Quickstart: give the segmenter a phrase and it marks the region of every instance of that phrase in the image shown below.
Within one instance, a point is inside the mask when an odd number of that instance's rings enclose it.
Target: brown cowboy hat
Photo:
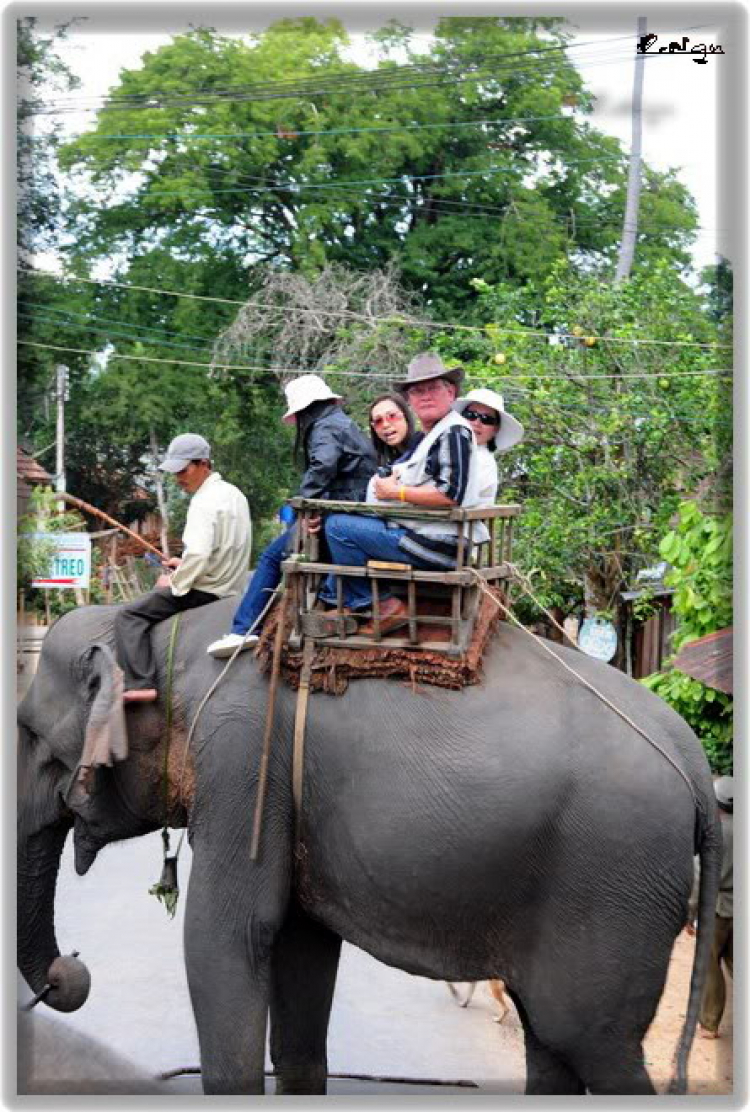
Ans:
[[[438,378],[443,378],[452,383],[458,388],[464,376],[464,371],[462,367],[447,368],[438,354],[430,352],[419,353],[409,364],[407,380],[394,384],[394,389],[401,393],[406,393],[410,387],[418,383]]]

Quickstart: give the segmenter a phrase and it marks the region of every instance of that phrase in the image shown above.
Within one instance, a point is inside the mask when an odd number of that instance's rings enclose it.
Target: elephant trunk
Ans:
[[[90,978],[87,968],[73,956],[61,957],[56,939],[54,925],[54,900],[61,855],[70,826],[68,820],[61,820],[27,838],[19,838],[18,857],[18,967],[32,991],[54,1009],[65,1012],[74,1011],[86,1001],[90,987]]]

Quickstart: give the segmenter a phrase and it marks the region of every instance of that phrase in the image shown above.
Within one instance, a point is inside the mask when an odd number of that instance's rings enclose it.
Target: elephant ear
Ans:
[[[81,758],[68,793],[68,803],[84,803],[92,793],[96,770],[102,766],[110,767],[117,761],[125,760],[128,754],[128,743],[123,700],[123,674],[108,645],[96,642],[84,651],[78,659],[78,670],[81,681],[88,686],[90,703]]]

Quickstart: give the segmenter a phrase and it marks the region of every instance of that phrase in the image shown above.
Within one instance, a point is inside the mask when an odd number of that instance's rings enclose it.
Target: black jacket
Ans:
[[[377,464],[373,448],[356,424],[335,402],[315,403],[315,412],[303,434],[306,469],[298,493],[299,497],[344,501],[364,501],[368,482],[375,472]]]

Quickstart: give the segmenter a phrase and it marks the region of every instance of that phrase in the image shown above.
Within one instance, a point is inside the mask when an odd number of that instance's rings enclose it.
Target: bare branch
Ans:
[[[361,274],[333,264],[325,266],[313,280],[302,274],[264,268],[262,285],[239,311],[233,323],[218,337],[213,354],[214,364],[261,360],[282,383],[301,373],[325,373],[335,369],[362,372],[381,372],[392,378],[401,375],[413,351],[413,318],[425,313],[399,285],[395,271],[391,268]],[[358,393],[367,380],[353,381],[351,392]],[[379,377],[372,380],[383,386],[386,380]]]

